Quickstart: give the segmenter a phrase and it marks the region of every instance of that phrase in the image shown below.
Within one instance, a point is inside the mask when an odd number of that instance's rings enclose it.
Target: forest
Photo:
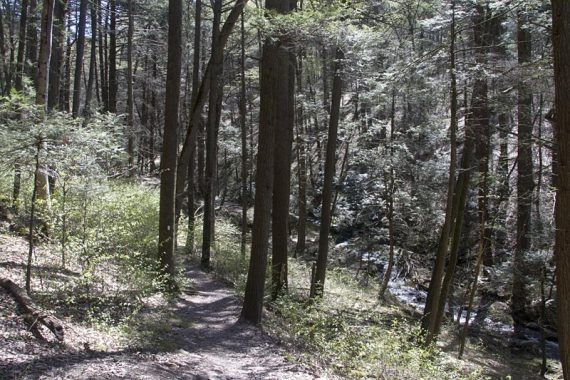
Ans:
[[[0,9],[0,379],[570,379],[570,31],[570,2],[563,0],[1,0]]]

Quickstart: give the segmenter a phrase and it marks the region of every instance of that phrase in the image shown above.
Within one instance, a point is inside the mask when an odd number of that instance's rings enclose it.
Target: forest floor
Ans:
[[[239,323],[240,301],[234,288],[191,265],[187,267],[183,277],[191,280],[179,296],[169,299],[160,295],[143,298],[132,297],[126,287],[110,280],[122,276],[112,266],[100,265],[99,277],[91,278],[91,285],[86,287],[80,265],[71,261],[64,270],[60,265],[60,253],[52,246],[39,246],[35,253],[33,271],[33,299],[42,309],[61,320],[65,331],[65,343],[57,342],[46,329],[44,336],[49,340],[42,342],[31,334],[11,296],[0,286],[0,379],[293,379],[335,378],[330,372],[348,373],[345,363],[334,361],[337,354],[318,352],[312,342],[300,342],[292,336],[298,333],[318,334],[313,325],[301,325],[314,316],[319,323],[339,322],[337,317],[354,316],[344,323],[348,329],[338,342],[326,333],[318,343],[323,347],[337,348],[344,347],[344,339],[356,339],[375,347],[371,339],[379,339],[379,349],[383,347],[391,362],[373,364],[395,375],[377,376],[390,379],[433,378],[415,376],[424,370],[408,372],[408,367],[420,360],[408,359],[400,363],[400,357],[409,356],[411,351],[398,354],[398,350],[411,348],[393,344],[406,335],[392,335],[392,328],[376,327],[378,336],[366,334],[362,327],[371,324],[369,317],[401,320],[400,330],[412,330],[417,321],[402,316],[402,307],[392,308],[379,306],[374,296],[368,297],[369,289],[350,285],[354,280],[335,283],[341,272],[331,271],[329,280],[330,294],[324,309],[312,314],[300,303],[295,313],[308,314],[295,323],[285,318],[276,318],[271,311],[266,330]],[[481,378],[502,379],[538,379],[535,355],[509,352],[506,336],[492,343],[488,339],[470,345],[465,362],[454,359],[457,345],[455,333],[446,334],[441,341],[442,365],[456,368],[458,374],[481,373]],[[0,278],[8,278],[23,288],[28,242],[23,238],[0,233]],[[291,261],[291,292],[305,291],[308,286],[305,264]],[[363,365],[356,355],[353,360],[359,370]],[[555,369],[552,378],[557,378]]]
[[[137,315],[135,323],[140,339],[135,343],[113,329],[97,327],[73,317],[67,317],[62,322],[66,332],[65,344],[52,341],[42,342],[32,336],[17,310],[16,304],[4,289],[0,288],[0,379],[227,379],[312,379],[321,377],[316,368],[309,368],[290,360],[293,356],[280,346],[276,340],[260,329],[238,322],[240,302],[230,288],[191,265],[187,270],[186,276],[192,279],[192,286],[178,297],[167,301],[148,302]],[[9,278],[22,286],[27,244],[24,239],[0,234],[0,277]],[[61,270],[49,264],[49,253],[37,251],[38,262],[34,269],[36,280],[33,285],[45,291],[49,280],[57,277],[76,276],[76,272]],[[44,274],[43,285],[37,281],[40,270]],[[49,305],[39,303],[49,310]]]

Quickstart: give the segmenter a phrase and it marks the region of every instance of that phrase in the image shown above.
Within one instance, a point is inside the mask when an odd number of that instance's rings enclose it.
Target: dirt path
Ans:
[[[195,283],[195,290],[190,294],[183,294],[171,307],[171,318],[167,321],[153,321],[164,327],[156,345],[147,344],[144,349],[108,350],[101,352],[91,351],[87,346],[85,350],[68,350],[52,346],[46,347],[45,354],[29,356],[27,360],[0,360],[0,379],[58,379],[62,378],[69,379],[313,379],[318,377],[302,366],[288,362],[285,358],[286,354],[270,337],[254,327],[236,323],[240,309],[238,301],[230,289],[195,268],[189,268],[187,275]]]

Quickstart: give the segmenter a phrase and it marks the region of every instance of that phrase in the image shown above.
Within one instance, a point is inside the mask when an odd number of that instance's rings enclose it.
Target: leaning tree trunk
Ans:
[[[199,89],[189,112],[189,120],[185,138],[178,159],[177,173],[176,206],[177,210],[181,207],[189,164],[191,150],[195,147],[202,116],[202,111],[209,94],[210,88],[210,78],[213,65],[213,61],[211,58],[203,71]],[[248,0],[236,0],[219,34],[219,41],[220,51],[224,50],[230,35],[244,8]]]
[[[324,289],[328,256],[328,242],[331,219],[331,213],[333,186],[335,171],[335,162],[338,128],[339,123],[343,81],[342,74],[344,54],[340,47],[336,51],[333,77],[332,96],[332,100],[330,110],[330,118],[326,154],[325,169],[323,189],[318,253],[316,266],[315,275],[311,283],[311,296],[322,297]]]
[[[452,18],[450,34],[450,74],[451,78],[450,95],[450,109],[451,113],[450,126],[450,161],[449,174],[447,188],[447,197],[445,218],[441,233],[427,296],[421,324],[422,331],[426,334],[426,342],[429,346],[433,337],[435,318],[440,295],[446,260],[449,248],[449,238],[453,221],[452,214],[453,196],[455,191],[455,187],[457,152],[456,136],[458,127],[458,101],[456,67],[456,57],[455,44],[456,38],[455,11],[455,1],[452,1]]]

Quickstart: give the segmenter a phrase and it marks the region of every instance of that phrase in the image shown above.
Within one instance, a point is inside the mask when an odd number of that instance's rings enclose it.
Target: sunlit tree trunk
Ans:
[[[52,55],[50,63],[50,80],[48,100],[48,108],[50,111],[58,107],[60,102],[62,71],[64,64],[64,57],[67,11],[67,0],[56,0],[54,7],[53,45],[52,50]]]
[[[73,117],[78,117],[79,113],[81,97],[81,90],[83,70],[83,64],[85,45],[86,24],[88,0],[81,0],[80,3],[79,19],[77,28],[76,55],[74,76],[73,97],[72,113]]]

